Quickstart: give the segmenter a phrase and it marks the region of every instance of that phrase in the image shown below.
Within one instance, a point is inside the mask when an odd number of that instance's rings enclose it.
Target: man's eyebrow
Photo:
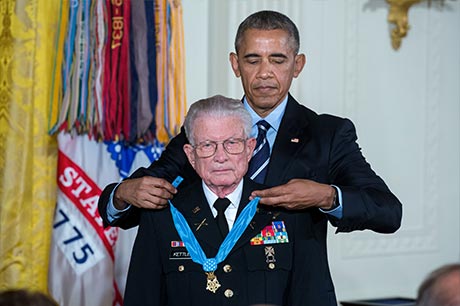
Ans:
[[[288,56],[282,53],[273,53],[275,54],[270,54],[269,58],[270,57],[284,58],[288,58]]]
[[[254,53],[251,53],[244,55],[244,58],[249,58],[258,57],[262,57],[258,54]]]
[[[289,57],[285,54],[281,53],[272,53],[274,54],[270,54],[269,57],[282,58],[287,58]],[[244,58],[258,58],[262,57],[261,55],[254,53],[249,53],[245,55],[244,54]]]

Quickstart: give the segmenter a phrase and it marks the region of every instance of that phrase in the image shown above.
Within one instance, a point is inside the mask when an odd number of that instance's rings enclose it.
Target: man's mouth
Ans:
[[[276,87],[271,85],[258,85],[253,88],[257,91],[261,92],[265,92],[272,91],[276,89]]]

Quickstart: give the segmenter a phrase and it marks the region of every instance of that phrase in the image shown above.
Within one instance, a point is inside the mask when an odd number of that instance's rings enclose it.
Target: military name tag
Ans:
[[[191,259],[191,257],[189,253],[185,247],[173,247],[175,248],[171,248],[169,258],[170,260],[183,259]]]
[[[206,290],[216,293],[216,292],[221,285],[220,284],[215,275],[213,271],[209,272],[205,272],[207,276],[207,283]]]

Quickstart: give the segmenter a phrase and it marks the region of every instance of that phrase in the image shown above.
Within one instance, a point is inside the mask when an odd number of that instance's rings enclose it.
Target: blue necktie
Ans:
[[[255,181],[259,183],[263,183],[264,181],[267,170],[270,157],[270,149],[268,141],[266,137],[266,134],[271,125],[264,120],[260,120],[257,124],[258,128],[257,144],[250,162],[248,172],[250,178]]]

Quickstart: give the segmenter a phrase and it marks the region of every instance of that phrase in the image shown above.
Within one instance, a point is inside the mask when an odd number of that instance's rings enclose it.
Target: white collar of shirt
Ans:
[[[228,208],[226,209],[225,214],[230,230],[231,229],[236,218],[237,213],[239,204],[242,196],[243,186],[243,179],[242,179],[235,190],[231,193],[226,196],[231,202]],[[206,184],[202,181],[203,190],[209,206],[211,210],[214,217],[218,216],[217,215],[217,210],[213,206],[214,202],[217,200],[218,196],[212,192]]]
[[[257,129],[256,124],[259,120],[263,119],[269,123],[275,135],[278,131],[280,124],[286,108],[288,99],[288,94],[283,100],[267,117],[263,118],[258,115],[250,106],[247,101],[246,96],[242,99],[245,107],[249,112],[253,121],[253,133],[256,133],[250,136],[254,137],[258,136],[257,135]]]

